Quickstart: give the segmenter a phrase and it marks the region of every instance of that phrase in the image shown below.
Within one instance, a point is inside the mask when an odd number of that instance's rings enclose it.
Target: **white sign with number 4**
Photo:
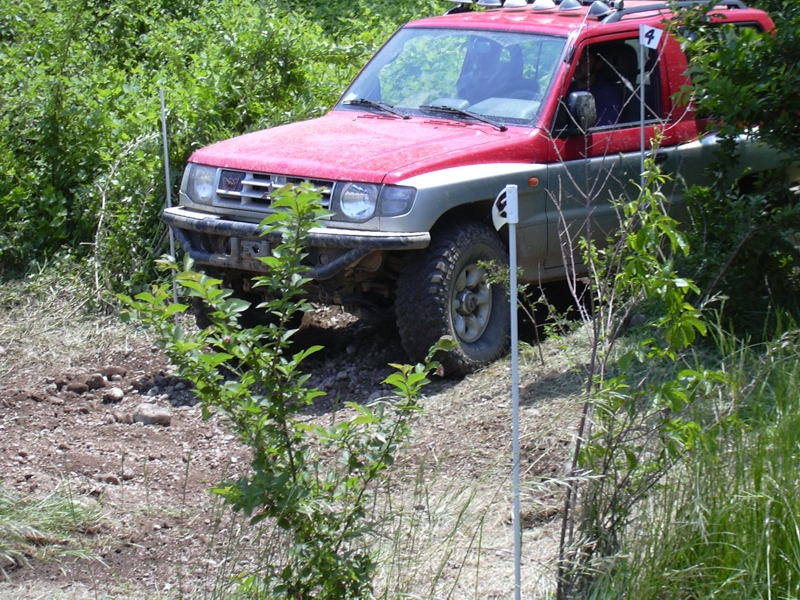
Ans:
[[[648,48],[657,49],[663,32],[662,30],[646,25],[640,25],[640,44]]]

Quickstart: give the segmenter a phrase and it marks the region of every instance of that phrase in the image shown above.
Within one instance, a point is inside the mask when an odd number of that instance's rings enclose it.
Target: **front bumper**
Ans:
[[[280,243],[280,235],[276,233],[264,234],[264,228],[257,224],[226,219],[217,215],[199,212],[182,207],[174,207],[163,210],[162,219],[172,229],[181,245],[197,264],[262,273],[266,273],[270,269],[258,258],[270,255],[270,246]],[[334,249],[335,258],[326,264],[314,264],[306,276],[316,280],[328,279],[352,267],[374,251],[389,250],[395,251],[427,248],[430,242],[430,234],[426,232],[398,233],[358,231],[325,227],[311,228],[308,234],[308,248]]]

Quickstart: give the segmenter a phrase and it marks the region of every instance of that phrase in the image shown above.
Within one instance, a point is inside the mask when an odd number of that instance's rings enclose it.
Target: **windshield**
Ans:
[[[550,85],[562,54],[566,39],[557,37],[499,31],[448,29],[403,28],[385,44],[346,91],[339,104],[339,108],[357,108],[361,110],[381,110],[377,103],[410,116],[436,114],[439,118],[469,119],[471,115],[482,115],[500,123],[531,126],[538,119],[541,102]]]

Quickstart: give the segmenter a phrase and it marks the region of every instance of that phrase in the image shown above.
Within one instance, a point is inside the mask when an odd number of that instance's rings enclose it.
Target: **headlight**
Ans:
[[[411,210],[416,194],[416,189],[409,187],[349,182],[350,183],[339,184],[334,194],[334,208],[339,220],[362,222],[368,220],[377,215],[387,217],[402,215]]]
[[[369,219],[374,215],[378,198],[379,186],[374,184],[352,183],[347,183],[342,188],[339,198],[339,204],[342,214],[348,219],[356,221],[363,221]]]
[[[208,166],[189,163],[183,184],[184,190],[188,197],[194,202],[202,204],[211,204],[216,194],[216,168]]]

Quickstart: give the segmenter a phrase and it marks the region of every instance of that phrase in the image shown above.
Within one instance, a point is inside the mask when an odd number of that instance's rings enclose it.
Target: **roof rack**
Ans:
[[[558,9],[563,12],[578,10],[583,6],[589,6],[595,4],[603,4],[606,8],[604,15],[608,13],[611,9],[601,0],[446,0],[449,2],[456,4],[456,6],[446,11],[446,14],[470,11],[472,6],[479,6],[487,9],[510,8],[527,8],[537,11],[548,11]]]
[[[633,14],[638,13],[658,11],[667,11],[676,8],[687,8],[697,6],[707,6],[712,7],[719,6],[723,6],[730,9],[746,9],[749,7],[740,0],[682,0],[682,1],[671,3],[661,3],[649,5],[638,6],[628,9],[621,6],[615,11],[603,19],[602,23],[612,23],[619,22],[624,17]],[[617,2],[620,6],[623,2]]]

